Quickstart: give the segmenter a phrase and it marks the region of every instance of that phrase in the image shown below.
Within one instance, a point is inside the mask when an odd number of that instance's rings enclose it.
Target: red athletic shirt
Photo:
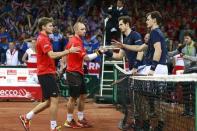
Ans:
[[[52,46],[49,38],[46,34],[42,33],[40,33],[37,39],[36,45],[37,55],[37,73],[38,75],[49,74],[55,74],[56,69],[55,67],[55,63],[53,59],[49,57],[47,53],[50,51],[52,51]]]
[[[83,45],[83,41],[81,40],[82,39],[76,36],[72,36],[74,37],[70,38],[69,42],[66,47],[66,49],[70,49],[72,47],[70,46],[79,47],[82,49],[78,52],[80,53],[71,53],[67,55],[67,71],[70,72],[78,72],[83,75],[84,75],[83,66],[84,57],[86,54],[86,53],[85,49]]]

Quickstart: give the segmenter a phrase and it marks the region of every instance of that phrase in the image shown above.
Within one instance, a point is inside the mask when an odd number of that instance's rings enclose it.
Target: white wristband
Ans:
[[[98,56],[96,53],[91,53],[93,54],[88,54],[88,57],[90,61],[94,59]]]

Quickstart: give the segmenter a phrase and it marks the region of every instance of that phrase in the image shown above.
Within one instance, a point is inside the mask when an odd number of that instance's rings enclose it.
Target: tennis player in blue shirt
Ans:
[[[132,51],[137,51],[137,52],[146,50],[147,48],[147,52],[145,58],[145,68],[139,72],[139,74],[154,75],[159,74],[163,74],[167,75],[168,73],[168,69],[166,64],[167,60],[167,45],[166,45],[164,36],[159,27],[160,24],[162,19],[161,15],[158,11],[154,11],[147,14],[147,21],[146,19],[147,28],[150,29],[150,38],[148,42],[141,45],[130,45],[122,44],[122,43],[115,40],[113,40],[112,44],[116,45],[116,46],[124,49],[124,48],[128,49]]]

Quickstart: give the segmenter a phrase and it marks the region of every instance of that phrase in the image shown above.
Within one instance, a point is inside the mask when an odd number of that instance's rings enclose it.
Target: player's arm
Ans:
[[[161,46],[161,42],[156,42],[154,45],[155,53],[154,51],[153,59],[152,63],[151,68],[150,70],[155,71],[156,67],[160,60],[162,52]]]
[[[55,59],[66,55],[70,53],[76,53],[81,49],[78,47],[73,47],[73,46],[69,49],[67,49],[61,52],[53,52],[52,50],[47,53],[50,58]]]
[[[142,61],[144,54],[144,52],[142,51],[140,52],[138,52],[137,55],[136,60]]]
[[[125,54],[124,50],[120,49],[121,50],[117,53],[114,52],[110,50],[105,51],[105,55],[113,59],[117,60],[121,60],[125,55]]]
[[[189,61],[197,62],[197,56],[191,56],[182,54],[184,59],[191,60]]]
[[[136,70],[142,60],[144,55],[144,52],[142,51],[140,52],[138,52],[136,58],[136,60],[134,64],[134,68],[136,68]],[[136,62],[137,65],[135,65]]]
[[[123,44],[123,48],[133,51],[140,52],[146,50],[148,46],[146,44],[138,45],[129,45]]]
[[[27,60],[26,60],[28,56],[28,55],[29,54],[25,53],[22,58],[23,63],[24,62],[27,62]]]
[[[118,41],[114,40],[113,39],[111,43],[114,45],[119,48],[123,48],[128,50],[135,51],[137,52],[142,51],[146,49],[147,49],[148,45],[147,44],[137,45],[130,45],[124,44]]]
[[[138,51],[136,59],[134,63],[132,71],[133,75],[137,74],[137,70],[143,59],[144,53],[143,51],[139,52]]]
[[[91,61],[98,57],[99,56],[103,54],[104,53],[100,50],[96,50],[95,53],[85,55],[84,58],[85,61]]]
[[[53,59],[55,59],[61,57],[70,53],[70,50],[65,50],[61,52],[56,52],[50,51],[48,52],[48,56]]]

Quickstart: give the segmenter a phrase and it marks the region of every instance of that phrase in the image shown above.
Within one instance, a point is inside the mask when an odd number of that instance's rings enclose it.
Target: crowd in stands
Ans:
[[[92,0],[22,0],[1,0],[0,3],[0,65],[4,65],[7,64],[6,59],[6,53],[11,45],[15,45],[14,49],[18,50],[18,61],[17,65],[24,65],[24,60],[22,60],[23,56],[30,45],[29,39],[37,37],[38,31],[36,25],[39,18],[45,16],[54,18],[55,22],[55,29],[54,33],[49,36],[51,40],[53,45],[54,51],[59,51],[63,50],[68,41],[69,37],[71,37],[73,31],[72,26],[76,20],[82,20],[86,23],[87,29],[87,34],[85,38],[83,38],[84,42],[84,46],[86,47],[88,53],[91,53],[101,45],[103,41],[104,29],[104,19],[108,16],[107,11],[110,6],[116,4],[116,1],[98,0],[100,1]],[[197,25],[197,0],[186,0],[188,1],[180,0],[125,0],[124,5],[127,11],[127,13],[132,19],[132,24],[134,28],[144,36],[147,32],[146,25],[146,19],[145,14],[150,11],[156,10],[160,11],[163,17],[163,23],[161,28],[165,35],[168,46],[168,50],[172,51],[177,49],[179,45],[184,43],[184,33],[189,31],[192,34],[194,42],[196,40],[197,32],[196,33]],[[96,61],[100,62],[100,57]]]

